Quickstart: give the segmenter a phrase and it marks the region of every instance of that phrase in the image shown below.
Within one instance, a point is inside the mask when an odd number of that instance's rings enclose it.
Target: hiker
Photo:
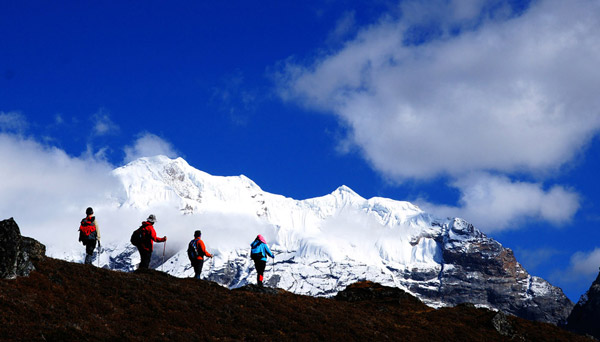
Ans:
[[[97,242],[100,248],[100,234],[98,224],[95,218],[93,209],[89,206],[86,210],[86,217],[81,221],[79,229],[79,240],[86,248],[86,255],[84,263],[87,264],[92,264],[93,254],[96,247]]]
[[[188,249],[188,256],[193,267],[195,274],[193,278],[200,279],[200,275],[203,267],[204,260],[204,256],[211,258],[214,256],[207,251],[204,243],[201,239],[201,231],[197,229],[194,233],[194,239],[189,242]]]
[[[156,236],[156,232],[153,225],[157,221],[155,216],[152,214],[144,221],[139,229],[141,234],[139,243],[135,246],[137,247],[141,257],[141,261],[139,265],[139,269],[147,269],[149,266],[152,254],[154,242],[166,242],[167,238],[166,236],[160,238]]]
[[[267,255],[273,258],[275,257],[267,245],[265,240],[263,236],[259,234],[256,238],[251,244],[251,257],[254,262],[257,273],[257,285],[261,287],[263,286],[263,276],[266,266],[267,259]]]

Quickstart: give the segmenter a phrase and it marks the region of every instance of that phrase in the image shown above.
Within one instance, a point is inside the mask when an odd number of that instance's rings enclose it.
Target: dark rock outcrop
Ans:
[[[420,288],[409,289],[433,300],[438,300],[451,305],[455,305],[468,302],[480,306],[492,308],[530,320],[560,324],[565,322],[574,304],[564,294],[560,288],[553,286],[541,278],[530,275],[517,261],[512,251],[479,231],[464,220],[456,219],[449,225],[443,227],[443,233],[437,239],[442,251],[442,269],[438,276],[440,286],[434,291],[427,289],[422,293]]]
[[[579,301],[574,307],[567,321],[567,329],[582,334],[588,334],[600,340],[600,273],[587,292],[583,295]]]
[[[339,292],[334,298],[339,301],[354,302],[365,302],[380,303],[396,305],[401,305],[408,304],[419,307],[423,310],[427,310],[429,308],[417,298],[401,289],[393,287],[384,286],[380,284],[367,281],[364,281],[352,284],[342,291]]]
[[[12,217],[6,220],[0,221],[0,278],[9,279],[13,279],[19,276],[28,276],[35,268],[32,262],[40,260],[45,257],[45,246],[37,241],[30,238],[21,236],[19,227]]]
[[[498,333],[503,336],[510,338],[510,340],[515,341],[527,341],[524,337],[517,334],[513,323],[509,321],[509,316],[504,313],[500,311],[494,316],[492,320],[492,324]]]

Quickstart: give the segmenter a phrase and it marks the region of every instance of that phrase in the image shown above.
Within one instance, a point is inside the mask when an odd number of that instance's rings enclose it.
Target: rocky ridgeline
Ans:
[[[7,279],[13,279],[19,276],[28,276],[35,268],[32,261],[40,260],[45,257],[45,246],[37,241],[31,238],[21,236],[19,227],[12,217],[6,220],[0,221],[0,278]]]
[[[560,324],[565,322],[574,305],[564,294],[560,288],[551,285],[541,278],[532,276],[518,263],[512,251],[474,228],[472,225],[463,220],[455,219],[437,240],[442,247],[444,264],[439,276],[440,287],[422,295],[452,305],[471,303],[500,310],[526,319]],[[420,293],[420,289],[414,287],[413,291]]]
[[[331,299],[298,296],[281,289],[248,285],[230,291],[213,282],[174,278],[164,273],[151,270],[131,272],[113,272],[45,257],[45,246],[33,239],[21,236],[17,223],[12,218],[0,222],[0,277],[6,279],[22,278],[4,283],[0,290],[0,307],[4,308],[0,320],[0,340],[23,339],[80,340],[90,338],[89,331],[100,340],[114,339],[126,332],[128,340],[145,340],[146,327],[135,320],[141,317],[149,317],[162,323],[157,328],[162,340],[244,339],[257,333],[254,326],[265,327],[260,339],[370,339],[419,341],[423,340],[500,341],[508,340],[531,341],[551,340],[560,341],[582,341],[588,339],[570,333],[553,325],[525,320],[504,313],[477,308],[469,302],[469,294],[475,298],[481,294],[477,282],[483,280],[502,283],[526,279],[511,253],[494,245],[493,240],[470,251],[452,250],[451,234],[447,234],[445,258],[474,259],[470,262],[457,260],[443,278],[450,290],[453,282],[472,282],[470,293],[445,290],[446,299],[461,303],[454,307],[435,309],[427,306],[417,298],[401,289],[366,281],[351,284]],[[578,333],[598,336],[598,322],[600,318],[600,274],[590,289],[571,313],[568,328]],[[498,301],[516,300],[504,293],[499,285],[498,293],[488,293]],[[486,258],[496,261],[480,264],[488,267],[477,267],[477,260]],[[195,320],[199,309],[201,317],[207,315],[213,318],[209,321]],[[25,326],[20,319],[25,313],[32,316]],[[454,233],[464,230],[468,231],[470,226],[459,225]],[[469,278],[475,273],[483,273],[477,279]],[[190,331],[203,332],[191,337]],[[69,300],[74,297],[81,298],[76,302]],[[475,257],[471,253],[485,253]],[[31,274],[37,265],[38,271]],[[247,321],[239,325],[240,319]]]
[[[568,318],[567,328],[575,332],[582,334],[587,334],[593,336],[598,339],[600,339],[600,273],[587,292],[581,297],[580,301],[576,304]]]
[[[363,280],[368,280],[391,287],[403,287],[430,307],[454,306],[465,303],[500,311],[530,320],[552,323],[558,325],[564,324],[574,304],[564,294],[561,289],[538,277],[532,276],[518,263],[512,251],[479,231],[465,220],[455,219],[447,223],[439,223],[423,237],[435,240],[441,251],[441,267],[393,269],[390,265],[389,270],[395,274],[396,283],[391,282],[389,275],[357,262],[336,263],[325,261],[319,262],[293,257],[286,257],[286,253],[275,251],[278,256],[276,265],[269,265],[266,284],[272,287],[279,287],[295,293],[331,297],[351,284]],[[248,254],[242,254],[231,258],[225,266],[207,271],[207,279],[231,288],[245,285],[248,278]],[[309,284],[322,292],[315,293],[306,293],[303,284]],[[297,279],[297,287],[290,287],[289,277]],[[273,267],[278,270],[274,274]],[[419,243],[417,238],[414,243]]]

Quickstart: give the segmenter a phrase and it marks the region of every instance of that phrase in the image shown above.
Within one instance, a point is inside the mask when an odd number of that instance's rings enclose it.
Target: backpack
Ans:
[[[135,230],[134,230],[131,236],[130,240],[131,244],[137,247],[140,245],[143,239],[144,233],[143,226],[142,226]]]
[[[256,261],[257,260],[261,260],[264,256],[264,255],[262,251],[263,250],[258,247],[262,244],[260,241],[257,244],[256,241],[251,244],[251,259]]]
[[[84,246],[89,241],[93,241],[97,239],[97,234],[95,231],[90,233],[89,235],[86,235],[83,231],[79,230],[79,240]]]
[[[190,260],[191,261],[196,261],[198,256],[204,256],[204,254],[202,250],[198,251],[198,246],[196,242],[196,239],[193,240],[192,239],[188,245],[187,253]]]
[[[97,234],[95,226],[94,227],[92,232],[90,227],[89,229],[89,224],[87,224],[87,219],[83,219],[80,226],[79,231],[79,241],[84,245],[86,245],[89,241],[93,241],[97,239]],[[94,219],[92,218],[91,222],[93,223]]]

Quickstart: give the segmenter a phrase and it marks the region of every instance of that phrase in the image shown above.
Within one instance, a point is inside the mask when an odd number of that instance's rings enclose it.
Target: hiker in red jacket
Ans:
[[[139,252],[141,257],[141,261],[138,269],[147,269],[149,266],[152,254],[154,242],[166,242],[167,238],[165,235],[163,238],[158,238],[154,229],[153,225],[156,221],[156,217],[152,213],[147,220],[143,222],[141,227],[143,231],[142,237],[140,242],[137,246]]]
[[[86,210],[86,218],[82,219],[79,229],[79,241],[86,247],[86,251],[85,264],[92,264],[93,254],[96,247],[96,243],[100,244],[100,234],[98,224],[95,218],[93,209],[89,206]]]
[[[200,279],[200,275],[203,267],[204,260],[204,256],[211,258],[214,256],[207,251],[204,243],[201,239],[201,230],[196,230],[194,234],[194,239],[189,242],[188,249],[188,256],[192,265],[194,269],[195,274],[194,278]]]

